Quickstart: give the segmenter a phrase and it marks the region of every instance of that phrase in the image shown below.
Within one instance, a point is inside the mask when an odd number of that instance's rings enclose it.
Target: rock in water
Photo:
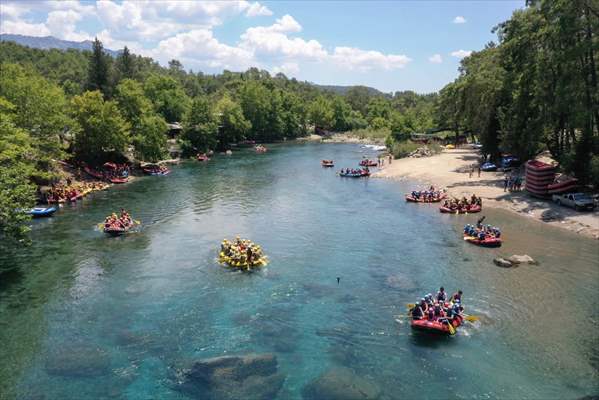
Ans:
[[[192,364],[191,368],[182,372],[179,382],[179,389],[198,398],[210,400],[222,400],[245,399],[268,400],[275,398],[284,383],[284,376],[278,373],[278,365],[276,356],[269,354],[251,354],[244,356],[226,356],[200,360]]]
[[[45,364],[45,368],[48,374],[53,375],[69,377],[95,377],[105,375],[110,372],[110,359],[107,353],[101,349],[75,346],[77,347],[71,347],[61,348],[51,353],[46,359]]]
[[[505,268],[509,268],[515,265],[510,261],[506,259],[499,257],[498,257],[493,260],[493,261],[496,265]]]
[[[379,398],[381,394],[380,389],[373,383],[355,374],[349,368],[333,368],[324,373],[303,388],[302,395],[305,400],[319,400],[323,399],[330,400],[375,400]]]
[[[527,255],[513,255],[506,260],[510,261],[513,264],[537,264],[537,262],[531,257]]]

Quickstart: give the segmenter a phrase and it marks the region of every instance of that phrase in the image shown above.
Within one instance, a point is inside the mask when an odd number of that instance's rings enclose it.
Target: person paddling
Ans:
[[[415,320],[419,320],[423,318],[424,316],[424,312],[420,305],[421,304],[415,304],[414,308],[412,310],[412,318]]]
[[[451,302],[458,303],[456,302],[461,302],[462,294],[463,294],[462,290],[457,290],[459,291],[453,294],[452,295],[449,300]]]

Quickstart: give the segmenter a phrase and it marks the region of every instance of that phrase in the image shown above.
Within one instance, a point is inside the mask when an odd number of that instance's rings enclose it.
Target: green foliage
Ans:
[[[0,76],[0,97],[3,97],[15,107],[12,119],[17,127],[24,129],[28,132],[32,139],[32,145],[36,153],[35,159],[37,167],[34,176],[42,180],[51,178],[50,169],[53,159],[61,159],[64,155],[62,142],[65,131],[73,125],[73,121],[66,115],[67,101],[61,88],[38,75],[32,68],[24,68],[15,64],[2,64],[0,68],[2,72]]]
[[[161,116],[155,115],[150,115],[146,114],[141,119],[132,139],[135,149],[137,157],[143,160],[151,162],[156,162],[164,158],[166,154],[166,138],[167,124]]]
[[[497,157],[500,151],[510,152],[524,159],[534,157],[540,150],[549,149],[554,157],[560,161],[564,170],[573,173],[583,182],[593,181],[592,159],[599,154],[597,143],[599,118],[599,89],[597,75],[596,53],[599,46],[597,38],[599,20],[589,1],[549,0],[529,1],[527,9],[515,11],[511,18],[497,27],[499,45],[490,44],[483,50],[463,59],[460,66],[461,77],[441,90],[436,115],[439,124],[452,129],[455,133],[470,132],[480,138],[485,153]]]
[[[138,82],[130,79],[123,79],[116,88],[114,99],[117,101],[119,109],[122,115],[132,128],[134,132],[137,132],[144,116],[153,112],[152,104],[148,98],[146,98],[142,85]]]
[[[124,79],[134,79],[137,73],[136,68],[136,61],[134,56],[132,56],[127,46],[125,46],[122,52],[118,55],[116,60],[115,65],[119,80]]]
[[[385,141],[390,134],[391,133],[389,129],[385,127],[377,130],[372,128],[365,128],[348,131],[347,135],[352,137],[356,137],[360,139],[366,139],[377,142],[381,142]]]
[[[316,127],[327,130],[333,128],[334,120],[334,112],[333,107],[330,100],[325,97],[321,95],[312,101],[308,108],[309,118],[313,125]]]
[[[218,137],[218,147],[223,150],[228,148],[230,143],[236,143],[244,139],[246,134],[251,130],[251,123],[244,118],[242,107],[227,96],[222,97],[216,105],[216,109],[219,116],[220,126]]]
[[[129,134],[130,126],[119,112],[116,101],[105,101],[99,91],[88,91],[79,96],[75,96],[72,101],[72,114],[82,128],[75,134],[74,146],[76,157],[93,162],[103,161],[108,153],[116,152],[123,153],[129,141]]]
[[[144,89],[146,96],[150,99],[154,106],[155,111],[162,115],[167,122],[176,122],[181,121],[186,112],[189,107],[190,99],[185,93],[181,84],[174,78],[165,75],[151,74],[145,81]]]
[[[210,149],[214,149],[217,143],[218,126],[218,122],[210,101],[206,96],[199,96],[193,99],[191,106],[184,118],[184,123],[183,142],[182,144],[185,155],[193,155],[199,151],[204,152]]]
[[[409,140],[399,142],[392,142],[391,148],[391,152],[395,158],[402,158],[408,156],[412,152],[422,146],[417,143],[413,142]]]
[[[27,210],[35,205],[35,187],[29,179],[34,173],[35,160],[34,156],[36,152],[32,145],[32,140],[27,131],[16,127],[12,119],[14,115],[9,111],[15,108],[4,99],[0,97],[0,242],[0,248],[25,239],[28,229],[25,223],[31,218],[22,211]]]
[[[108,54],[104,50],[102,44],[96,37],[92,45],[92,52],[89,60],[88,77],[86,89],[91,91],[98,90],[102,92],[106,97],[111,95],[110,77],[112,60]]]

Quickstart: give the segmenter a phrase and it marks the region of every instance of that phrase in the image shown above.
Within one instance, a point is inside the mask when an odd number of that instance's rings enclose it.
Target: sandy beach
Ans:
[[[407,158],[396,160],[390,165],[386,164],[383,168],[372,175],[373,177],[395,179],[407,179],[419,181],[424,185],[432,185],[446,188],[449,194],[457,197],[468,196],[473,193],[483,198],[483,207],[493,207],[505,209],[536,220],[572,231],[592,238],[599,239],[599,209],[592,212],[580,212],[567,208],[558,206],[551,202],[534,198],[530,196],[523,190],[519,192],[504,192],[503,185],[504,172],[484,172],[478,177],[477,170],[470,178],[468,170],[470,166],[476,164],[479,157],[475,149],[456,149],[454,150],[445,150],[440,154],[431,157],[421,158]]]

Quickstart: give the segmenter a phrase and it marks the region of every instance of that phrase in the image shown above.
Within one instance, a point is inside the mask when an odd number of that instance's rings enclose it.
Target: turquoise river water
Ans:
[[[0,281],[0,396],[7,399],[188,399],[185,394],[173,389],[171,371],[178,362],[227,354],[274,353],[286,378],[278,399],[301,399],[302,387],[333,366],[345,366],[379,386],[383,399],[573,399],[599,394],[599,343],[598,328],[599,258],[596,242],[500,211],[484,210],[489,222],[503,227],[506,244],[500,249],[481,249],[463,242],[460,227],[478,217],[441,215],[435,206],[406,204],[402,197],[414,185],[379,179],[340,179],[335,173],[340,167],[353,166],[369,150],[350,144],[273,145],[268,153],[260,155],[247,150],[203,164],[189,161],[175,167],[168,177],[147,177],[88,197],[75,206],[65,206],[53,218],[32,222],[33,246],[15,256],[2,255],[0,262],[13,268]],[[463,288],[466,311],[480,317],[480,322],[465,325],[455,337],[435,340],[415,335],[399,316],[406,313],[406,305],[441,285],[452,291]],[[263,270],[251,274],[229,271],[215,262],[221,239],[239,234],[261,244],[272,262]],[[119,238],[107,237],[94,227],[109,213],[124,207],[143,224],[138,231]],[[91,358],[100,351],[110,370],[94,375],[94,360],[86,360],[92,371],[69,371],[56,363],[79,356]],[[530,254],[541,263],[507,270],[493,265],[493,256]],[[320,168],[320,159],[335,159],[336,170]]]

